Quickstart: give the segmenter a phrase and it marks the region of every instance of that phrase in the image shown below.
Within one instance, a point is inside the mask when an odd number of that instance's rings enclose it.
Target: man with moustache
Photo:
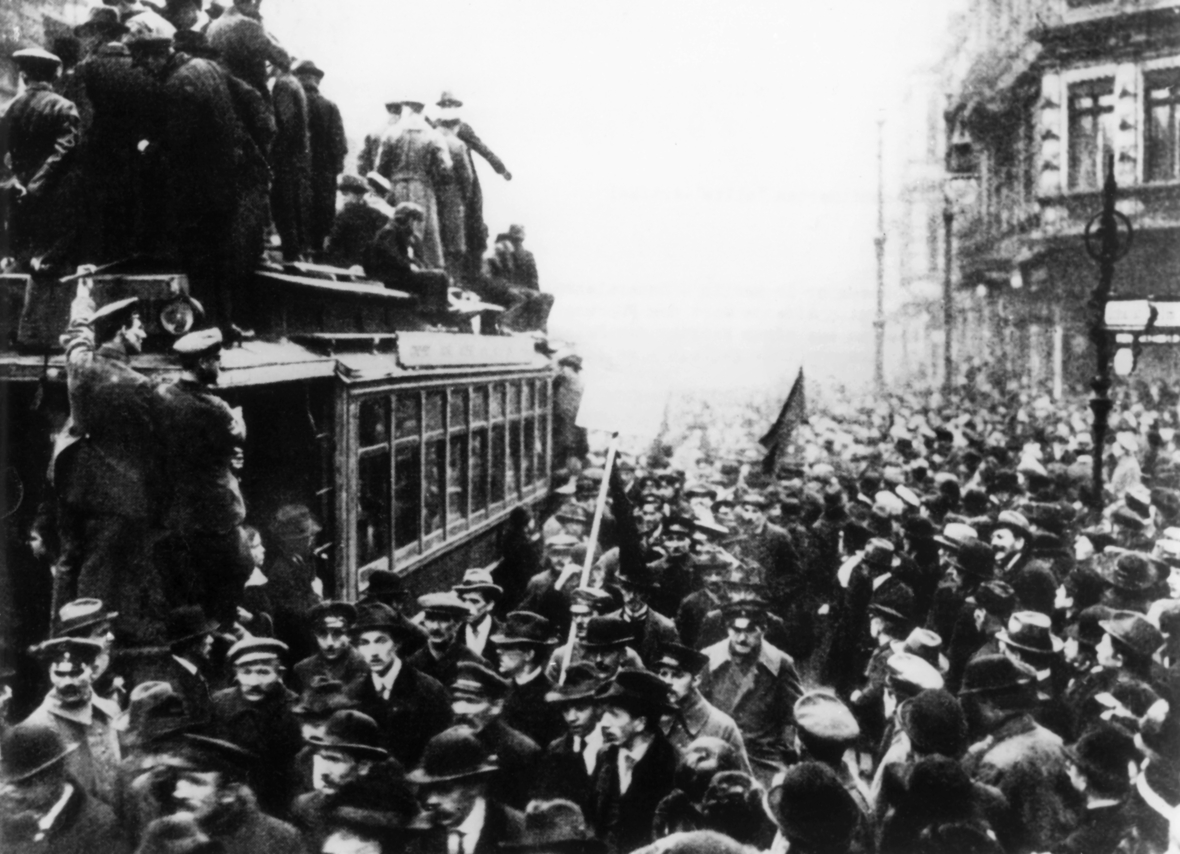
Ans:
[[[359,683],[369,675],[369,669],[361,655],[353,648],[349,632],[356,619],[356,608],[349,603],[340,601],[326,601],[316,605],[307,612],[306,622],[311,627],[319,649],[317,653],[297,663],[293,668],[298,686],[304,690],[311,686],[317,676],[342,683],[346,687]]]
[[[416,764],[430,738],[450,726],[452,718],[450,699],[445,688],[436,680],[423,674],[400,658],[397,644],[403,636],[402,618],[386,605],[375,602],[359,606],[357,620],[352,627],[354,642],[369,668],[369,676],[348,691],[348,696],[356,702],[358,710],[375,720],[381,734],[380,745],[406,767]]]
[[[460,635],[460,629],[465,626],[471,610],[453,591],[426,594],[418,599],[418,603],[423,615],[423,626],[427,633],[427,646],[407,658],[407,663],[425,675],[435,679],[444,686],[451,684],[457,675],[458,665],[462,662],[470,662],[487,665],[486,660],[467,647]]]
[[[53,728],[71,752],[66,759],[66,769],[75,782],[95,798],[109,803],[114,791],[121,754],[116,728],[120,712],[116,705],[95,695],[92,686],[96,660],[103,650],[102,644],[96,640],[67,637],[47,640],[34,649],[34,655],[47,665],[51,688],[41,704],[26,720],[26,724]]]
[[[561,669],[583,661],[602,666],[602,677],[610,679],[621,666],[643,668],[643,663],[638,654],[627,645],[632,641],[631,630],[620,617],[604,615],[615,607],[614,598],[599,588],[576,588],[571,595],[570,614],[575,630],[572,650],[568,649],[568,644],[557,648],[550,657],[546,675],[555,682],[559,680]],[[592,622],[595,630],[589,630]],[[569,661],[566,665],[567,652]]]
[[[465,572],[462,581],[452,589],[468,607],[470,613],[462,632],[462,640],[471,651],[478,655],[486,657],[490,637],[500,631],[500,622],[493,614],[493,610],[502,597],[504,591],[502,587],[494,582],[490,571],[473,567]]]
[[[997,572],[1001,579],[1011,583],[1030,558],[1025,547],[1031,542],[1032,536],[1030,523],[1024,515],[1014,510],[1004,510],[998,516],[990,538],[990,544],[994,553]]]
[[[227,654],[227,663],[233,669],[236,685],[213,694],[213,734],[217,737],[249,749],[261,759],[253,770],[252,787],[263,810],[274,815],[284,814],[297,790],[296,756],[302,747],[301,725],[291,709],[298,696],[284,687],[282,679],[285,670],[280,659],[289,650],[283,642],[270,638],[248,637],[234,644]]]
[[[455,725],[469,728],[489,754],[498,757],[499,770],[492,776],[492,789],[504,804],[522,810],[527,805],[542,749],[531,739],[504,723],[501,717],[510,683],[487,667],[474,662],[460,662],[456,678],[450,686]]]

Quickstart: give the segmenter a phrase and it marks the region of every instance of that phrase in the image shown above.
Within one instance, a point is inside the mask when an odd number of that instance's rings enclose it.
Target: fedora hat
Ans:
[[[169,682],[153,681],[138,684],[132,691],[129,698],[128,721],[128,739],[139,746],[160,742],[193,729],[204,722],[195,720],[189,716],[183,699]]]
[[[491,599],[497,600],[503,595],[503,587],[495,583],[491,572],[485,569],[476,568],[466,570],[460,583],[452,587],[456,593],[475,592],[483,593]]]
[[[958,692],[959,696],[998,694],[1024,688],[1036,682],[1036,673],[1030,666],[1016,662],[1001,654],[991,654],[977,657],[969,662],[965,670],[961,686]]]
[[[1140,657],[1148,658],[1158,651],[1165,641],[1164,635],[1141,614],[1130,611],[1116,611],[1110,618],[1099,622],[1099,626],[1115,640]]]
[[[215,632],[219,626],[219,621],[207,618],[203,609],[200,605],[189,605],[175,608],[169,611],[165,620],[165,635],[168,645],[176,645],[195,638]]]
[[[395,638],[404,634],[406,630],[399,617],[398,613],[388,606],[379,602],[371,602],[359,604],[356,621],[350,627],[350,633],[356,635],[366,631],[377,630],[385,631]]]
[[[304,59],[297,62],[292,66],[291,73],[297,76],[302,75],[314,76],[317,80],[321,79],[325,76],[325,72],[317,66],[313,60],[308,59]]]
[[[306,742],[316,748],[330,748],[342,751],[361,759],[381,761],[389,758],[389,753],[378,745],[381,735],[377,724],[371,717],[353,709],[343,709],[335,712],[329,717],[323,736],[311,736]]]
[[[550,621],[544,617],[529,611],[515,611],[508,614],[499,633],[494,635],[489,639],[496,645],[534,645],[543,646],[556,644],[557,640],[553,635]]]
[[[60,761],[77,749],[78,744],[66,745],[55,728],[50,726],[26,721],[9,728],[0,739],[0,780],[10,785],[33,776]]]
[[[340,710],[356,708],[357,702],[345,693],[344,683],[324,675],[318,675],[313,678],[291,710],[296,716],[310,718],[326,718]]]
[[[586,626],[585,638],[582,643],[583,648],[589,650],[624,646],[634,641],[634,633],[629,623],[620,616],[592,616]]]
[[[1033,611],[1020,611],[1012,614],[1006,630],[996,633],[997,640],[1008,646],[1021,651],[1045,655],[1059,654],[1064,649],[1064,642],[1051,633],[1051,620],[1048,615]]]
[[[498,769],[496,758],[489,755],[483,746],[467,728],[455,726],[443,731],[430,739],[426,746],[419,766],[407,775],[407,781],[419,785],[428,785],[490,774]]]
[[[444,90],[435,104],[440,107],[463,107],[463,102],[456,97],[451,90]]]
[[[74,636],[78,633],[104,622],[110,622],[119,616],[118,612],[111,612],[106,609],[102,601],[94,598],[81,598],[67,603],[60,608],[58,614],[58,619],[54,634],[59,637],[66,636]]]
[[[523,825],[518,837],[500,844],[501,850],[524,852],[528,851],[545,852],[556,851],[595,854],[606,851],[606,844],[593,835],[587,825],[581,808],[569,800],[534,800],[529,803],[524,815]]]
[[[571,666],[567,669],[564,683],[558,684],[545,695],[545,702],[552,704],[573,704],[584,703],[594,699],[597,691],[603,682],[594,667],[583,662]]]
[[[370,572],[367,577],[367,587],[362,591],[366,597],[391,596],[402,597],[408,593],[403,579],[396,573],[390,570],[376,569]]]
[[[868,609],[870,614],[884,617],[905,623],[913,622],[914,602],[914,596],[910,587],[903,582],[882,584],[873,594]]]
[[[630,668],[622,668],[611,681],[601,686],[595,696],[596,700],[607,705],[614,705],[637,712],[641,715],[657,716],[674,712],[675,708],[669,701],[669,688],[659,677],[649,671]]]
[[[1134,552],[1121,554],[1111,567],[1106,568],[1103,574],[1108,583],[1117,589],[1139,593],[1149,590],[1157,583],[1156,573],[1150,560],[1144,555]]]
[[[949,662],[942,650],[942,638],[935,632],[922,628],[914,628],[905,640],[893,641],[891,646],[894,653],[909,653],[923,659],[943,673],[949,669]]]

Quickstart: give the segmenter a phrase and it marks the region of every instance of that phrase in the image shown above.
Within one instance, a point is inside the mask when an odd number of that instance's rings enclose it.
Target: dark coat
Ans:
[[[705,589],[701,589],[687,596],[681,603],[676,615],[675,624],[682,643],[687,646],[697,648],[709,644],[698,644],[702,625],[707,615],[712,611],[718,608],[720,603]]]
[[[347,692],[358,704],[357,710],[375,719],[381,733],[381,746],[388,750],[406,769],[415,767],[427,742],[432,737],[450,726],[452,719],[451,703],[446,689],[436,680],[421,673],[403,661],[401,670],[394,682],[391,696],[388,702],[379,695],[371,678],[363,680]]]
[[[349,202],[337,213],[333,210],[335,217],[328,236],[327,262],[346,268],[363,262],[369,247],[377,235],[390,221],[385,214],[363,202]]]
[[[625,619],[632,630],[634,639],[630,646],[635,649],[648,667],[656,660],[659,648],[663,643],[679,643],[679,636],[673,621],[649,606],[646,616],[642,621],[636,622],[629,620],[625,609],[614,614]]]
[[[321,94],[316,83],[306,78],[299,79],[307,98],[307,111],[311,159],[311,207],[308,218],[309,244],[313,252],[322,251],[325,240],[332,231],[336,212],[337,176],[343,172],[347,149],[347,141],[340,111],[336,104]]]
[[[271,96],[275,114],[276,134],[268,157],[273,175],[271,190],[271,206],[273,218],[281,239],[284,257],[290,260],[298,257],[306,249],[309,234],[308,221],[311,205],[311,159],[307,97],[300,83],[291,74],[280,74],[275,78]]]
[[[245,518],[245,506],[237,479],[231,468],[231,461],[245,439],[245,434],[228,405],[204,386],[184,378],[159,387],[160,425],[165,454],[167,479],[173,490],[164,521],[172,530],[221,533],[239,526]]]
[[[195,674],[185,668],[170,655],[164,663],[164,673],[160,676],[165,681],[169,682],[182,699],[188,716],[197,721],[210,721],[213,716],[212,694],[209,683],[199,671]]]
[[[651,605],[661,614],[670,618],[677,618],[682,602],[693,592],[696,585],[694,565],[695,561],[690,553],[679,556],[666,556],[650,564],[649,568],[660,587],[651,595]]]
[[[470,152],[478,153],[501,177],[509,174],[505,165],[495,153],[481,140],[472,127],[465,122],[460,121],[448,128],[453,133],[464,143],[467,149],[466,157],[471,177],[469,191],[465,199],[464,209],[466,224],[466,245],[470,275],[478,272],[481,259],[487,247],[488,230],[483,218],[483,202],[482,191],[477,170]]]
[[[220,843],[222,854],[305,854],[306,850],[299,832],[291,825],[263,812],[250,791],[243,787],[234,802],[221,806],[212,814],[201,819],[199,823],[201,829],[213,840]]]
[[[500,854],[502,844],[519,840],[524,830],[524,817],[522,813],[495,800],[488,799],[484,827],[474,848],[473,854]],[[440,829],[425,833],[410,843],[405,850],[410,854],[448,854],[448,833]]]
[[[369,668],[360,652],[350,647],[338,662],[330,662],[318,653],[299,661],[292,669],[295,676],[296,687],[301,691],[306,690],[318,675],[343,683],[345,690],[357,686],[371,674]]]
[[[584,813],[588,810],[593,789],[593,778],[587,771],[582,755],[575,752],[573,736],[568,733],[550,742],[541,758],[533,789],[533,797],[546,799],[557,798],[567,799],[579,805]]]
[[[569,612],[569,602],[564,592],[555,588],[559,573],[554,569],[546,568],[532,576],[526,584],[524,595],[517,609],[535,613],[547,619],[559,637],[564,638],[568,632],[570,619]]]
[[[1084,810],[1080,825],[1058,845],[1052,849],[1054,854],[1115,854],[1119,849],[1120,844],[1131,832],[1132,819],[1125,803]]]
[[[261,758],[251,770],[251,785],[264,810],[272,814],[283,814],[298,790],[298,780],[295,768],[295,758],[303,745],[301,725],[290,709],[298,697],[284,688],[256,703],[246,700],[238,686],[216,692],[212,697],[214,715],[213,731],[216,736],[246,748]]]
[[[588,816],[593,822],[599,837],[605,841],[610,851],[620,854],[632,851],[651,842],[654,814],[661,800],[671,792],[679,757],[677,751],[662,733],[657,733],[648,750],[632,770],[632,780],[626,793],[620,794],[618,771],[618,747],[614,745],[604,747],[599,754]]]
[[[522,810],[527,806],[534,784],[542,752],[536,742],[517,730],[504,724],[502,720],[494,719],[475,735],[490,755],[497,755],[499,770],[491,776],[490,789],[500,801],[513,808]]]
[[[31,197],[35,198],[52,191],[71,166],[76,147],[80,140],[80,119],[75,104],[54,92],[50,83],[33,82],[28,85],[25,92],[14,100],[0,118],[0,158],[9,157],[12,172]]]
[[[268,61],[279,67],[288,67],[289,55],[268,33],[261,22],[232,6],[209,24],[206,34],[210,47],[218,52],[221,62],[228,71],[253,87],[262,94],[268,94],[267,85],[268,78],[266,65]]]
[[[545,700],[545,695],[553,689],[554,683],[542,672],[525,684],[513,683],[506,698],[501,718],[504,723],[525,735],[538,744],[547,744],[565,732],[565,723],[559,711]]]
[[[33,833],[37,829],[10,827],[0,816],[0,849],[7,854],[98,854],[120,854],[132,851],[133,846],[123,833],[110,807],[88,795],[82,786],[71,780],[74,790],[44,839],[34,842]]]
[[[441,658],[436,658],[427,646],[412,654],[406,661],[421,673],[434,679],[448,689],[458,676],[458,665],[462,662],[472,662],[490,668],[489,661],[471,650],[458,637]]]

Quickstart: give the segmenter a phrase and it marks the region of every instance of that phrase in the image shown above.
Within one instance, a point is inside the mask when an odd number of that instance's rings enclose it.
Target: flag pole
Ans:
[[[584,588],[588,586],[607,496],[612,468],[617,454],[619,442],[619,435],[616,431],[612,435],[608,449],[603,476],[597,500],[579,587]],[[571,618],[568,635],[558,681],[559,685],[564,683],[572,654],[574,641],[576,636],[576,625]]]

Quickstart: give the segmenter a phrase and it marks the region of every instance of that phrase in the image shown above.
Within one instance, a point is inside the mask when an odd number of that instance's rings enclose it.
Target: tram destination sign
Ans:
[[[1140,339],[1146,342],[1151,340],[1153,333],[1180,333],[1180,300],[1123,299],[1110,301],[1106,304],[1104,318],[1107,331],[1119,333],[1140,333]],[[1155,316],[1153,322],[1152,315],[1154,310]]]
[[[526,336],[502,336],[424,332],[398,332],[398,361],[406,368],[445,367],[483,365],[515,365],[531,363],[537,357],[533,338]]]

